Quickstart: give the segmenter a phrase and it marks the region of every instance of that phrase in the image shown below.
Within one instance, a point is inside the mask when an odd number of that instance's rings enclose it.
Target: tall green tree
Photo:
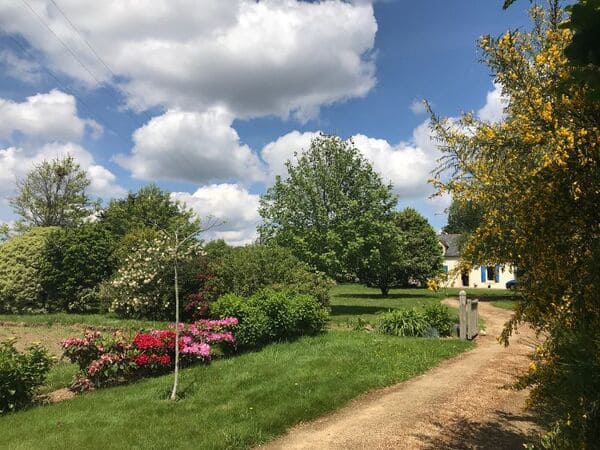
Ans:
[[[364,255],[358,276],[362,283],[379,288],[384,296],[388,295],[390,288],[395,287],[407,286],[411,283],[425,283],[427,279],[431,278],[440,273],[442,266],[442,253],[434,230],[425,218],[412,208],[407,208],[399,212],[394,213],[392,220],[381,222],[373,225],[378,237],[376,245],[371,246],[368,252]]]
[[[448,221],[444,229],[445,233],[458,234],[471,234],[479,227],[483,220],[483,208],[479,205],[470,201],[460,202],[454,199],[453,199],[448,211]]]
[[[47,227],[52,226],[68,227],[77,225],[92,214],[97,203],[92,202],[86,193],[86,190],[90,184],[85,172],[71,155],[38,163],[23,180],[17,181],[18,195],[10,201],[15,213],[21,216],[21,224],[26,227],[33,226]]]
[[[377,228],[374,224],[390,219],[397,200],[390,185],[384,184],[379,176],[351,142],[332,135],[321,135],[313,140],[309,149],[297,158],[296,162],[290,161],[286,163],[288,175],[284,180],[280,176],[261,198],[259,211],[264,223],[258,227],[261,241],[267,243],[272,242],[289,249],[301,260],[337,279],[355,275],[361,260],[378,241]]]
[[[198,230],[200,226],[192,211],[183,207],[179,202],[172,200],[169,192],[162,189],[153,183],[140,189],[135,193],[130,191],[125,198],[111,200],[108,205],[100,214],[100,220],[116,239],[120,239],[133,230],[146,228],[158,230],[170,230],[180,227],[182,233],[186,235]]]
[[[412,208],[406,208],[395,215],[395,221],[401,233],[405,238],[403,267],[399,275],[399,285],[406,286],[411,282],[418,282],[424,285],[427,280],[439,274],[442,269],[442,250],[439,244],[435,231],[425,217]]]

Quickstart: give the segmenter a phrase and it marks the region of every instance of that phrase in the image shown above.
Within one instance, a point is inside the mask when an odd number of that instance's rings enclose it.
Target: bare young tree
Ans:
[[[177,394],[179,378],[179,349],[180,327],[180,308],[178,270],[178,262],[189,253],[184,252],[188,249],[186,246],[191,240],[197,237],[200,233],[205,232],[223,223],[213,218],[209,218],[207,227],[199,227],[189,233],[189,223],[186,221],[178,225],[166,230],[162,228],[161,233],[167,237],[171,243],[170,248],[173,263],[175,302],[175,350],[174,373],[174,380],[170,398],[174,402],[177,398]]]

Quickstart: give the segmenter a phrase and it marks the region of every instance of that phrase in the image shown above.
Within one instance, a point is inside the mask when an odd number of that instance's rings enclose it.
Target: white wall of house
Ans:
[[[448,279],[446,283],[446,287],[464,287],[481,288],[506,289],[505,285],[507,281],[515,279],[515,274],[513,268],[508,265],[498,265],[487,267],[476,267],[470,270],[468,274],[468,280],[463,279],[460,273],[454,273],[454,270],[458,264],[459,257],[448,257],[444,256],[444,269],[448,274]],[[463,285],[463,281],[468,282]]]

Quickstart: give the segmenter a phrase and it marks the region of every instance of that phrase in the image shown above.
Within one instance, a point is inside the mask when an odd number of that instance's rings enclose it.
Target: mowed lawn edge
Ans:
[[[330,331],[321,335],[268,346],[261,351],[215,361],[210,366],[197,366],[183,371],[181,382],[183,399],[175,403],[166,400],[172,378],[167,376],[141,381],[135,384],[91,392],[61,403],[38,407],[0,417],[0,447],[14,449],[47,448],[190,448],[214,449],[245,448],[271,440],[299,422],[312,419],[334,410],[363,393],[400,382],[422,373],[446,359],[472,348],[472,343],[450,339],[399,338],[372,333],[347,331]]]

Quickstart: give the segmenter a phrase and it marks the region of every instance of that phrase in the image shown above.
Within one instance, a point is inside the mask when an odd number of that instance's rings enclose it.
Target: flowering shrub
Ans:
[[[120,331],[110,336],[104,336],[94,331],[87,331],[83,338],[71,337],[62,342],[64,355],[79,366],[81,370],[70,388],[76,391],[80,391],[109,384],[121,383],[137,378],[165,373],[173,369],[176,334],[172,326],[169,330],[154,330],[146,332],[140,332],[127,339]],[[180,324],[180,338],[178,343],[181,365],[188,365],[198,362],[208,363],[212,357],[213,346],[222,344],[229,345],[236,343],[231,329],[239,323],[236,318],[228,317],[220,320],[201,320],[189,325]]]
[[[174,292],[173,275],[173,267],[174,259],[172,246],[168,239],[158,235],[152,238],[139,239],[132,243],[129,253],[111,280],[103,285],[102,294],[102,301],[109,304],[109,310],[114,312],[123,317],[155,319],[159,320],[171,317],[173,309]],[[178,256],[178,261],[180,272],[180,287],[181,297],[185,298],[197,289],[198,280],[189,272],[197,273],[192,262],[197,261],[200,254],[199,248],[195,245],[190,244],[188,248],[183,249]]]

